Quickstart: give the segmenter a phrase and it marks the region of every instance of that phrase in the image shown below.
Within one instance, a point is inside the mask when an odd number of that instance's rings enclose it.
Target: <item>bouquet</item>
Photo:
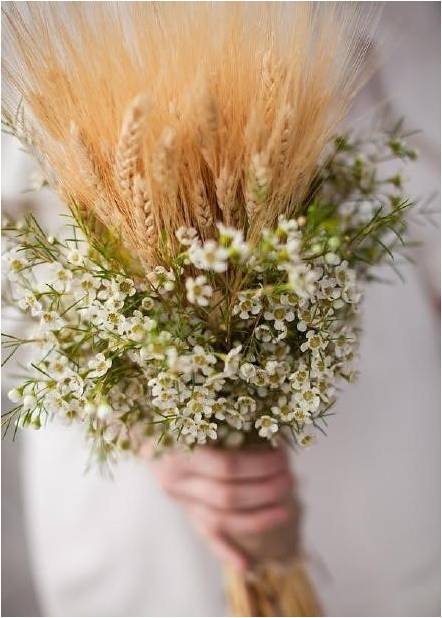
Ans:
[[[384,160],[412,161],[417,154],[406,145],[403,124],[362,137],[336,131],[360,83],[358,69],[369,47],[366,31],[372,22],[340,9],[305,4],[282,7],[126,4],[102,4],[91,7],[30,7],[31,20],[13,7],[7,9],[7,89],[3,123],[37,159],[47,180],[71,210],[58,237],[49,236],[33,215],[5,224],[10,299],[36,323],[30,336],[6,335],[7,360],[22,346],[31,348],[32,359],[21,382],[8,393],[14,406],[3,417],[4,427],[43,427],[50,419],[82,424],[98,461],[115,461],[122,452],[139,453],[149,440],[158,454],[170,448],[194,449],[206,444],[228,449],[247,447],[310,446],[319,432],[325,433],[341,382],[354,380],[363,284],[376,276],[372,267],[392,260],[406,245],[406,212],[413,204],[403,193],[400,172],[385,176],[379,171]],[[319,615],[316,598],[299,561],[299,538],[277,532],[266,539],[236,539],[255,560],[254,578],[232,574],[229,586],[236,615]]]

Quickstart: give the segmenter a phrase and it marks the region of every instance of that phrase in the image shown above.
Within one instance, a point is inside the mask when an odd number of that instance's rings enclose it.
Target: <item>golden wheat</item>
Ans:
[[[13,116],[18,100],[23,99],[27,130],[37,133],[39,154],[50,166],[64,197],[94,211],[106,226],[121,218],[124,238],[147,264],[161,255],[153,248],[161,239],[173,238],[177,226],[193,225],[204,239],[216,231],[216,220],[244,228],[250,240],[258,237],[263,227],[274,223],[280,213],[294,214],[308,191],[324,149],[346,112],[361,82],[361,67],[369,45],[373,16],[361,12],[360,3],[268,3],[113,3],[7,3],[4,12],[4,108]]]

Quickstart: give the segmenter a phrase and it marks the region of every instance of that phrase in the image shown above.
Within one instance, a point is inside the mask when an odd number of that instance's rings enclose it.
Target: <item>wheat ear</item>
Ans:
[[[90,150],[86,144],[79,128],[72,120],[70,126],[70,133],[71,141],[76,157],[76,159],[80,174],[88,189],[95,191],[101,196],[104,192],[103,184],[96,164]]]
[[[116,175],[119,187],[124,198],[127,200],[133,199],[134,178],[137,171],[141,151],[142,135],[148,111],[148,102],[146,96],[138,95],[129,105],[124,116],[121,130],[118,142],[116,156]]]
[[[263,152],[258,152],[252,155],[248,171],[246,182],[246,212],[250,224],[253,220],[257,216],[269,193],[271,178],[267,155]]]
[[[140,254],[149,267],[154,265],[156,256],[155,249],[158,244],[158,230],[153,211],[153,205],[151,193],[149,185],[145,179],[136,173],[133,180],[133,201],[135,208],[135,218],[138,242],[140,249]]]
[[[213,222],[213,218],[210,206],[208,202],[203,183],[201,180],[199,180],[196,189],[194,193],[193,202],[194,210],[199,229],[203,232],[210,228]]]
[[[239,227],[240,221],[240,207],[238,202],[236,199],[236,192],[237,188],[235,174],[230,173],[227,165],[224,165],[215,181],[217,202],[219,207],[223,214],[224,221],[227,225],[231,225],[235,227]]]

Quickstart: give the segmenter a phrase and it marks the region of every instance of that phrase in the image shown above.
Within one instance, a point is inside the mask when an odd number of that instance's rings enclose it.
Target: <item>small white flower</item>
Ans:
[[[213,240],[207,240],[202,247],[194,245],[189,249],[189,258],[192,263],[203,270],[218,272],[224,272],[227,268],[228,251],[220,246]]]
[[[51,284],[58,292],[70,291],[71,283],[73,276],[72,272],[59,263],[55,261],[52,265],[54,275],[54,279]]]
[[[154,308],[155,304],[154,300],[151,297],[147,296],[143,298],[141,304],[142,309],[146,311],[150,311]]]
[[[259,297],[259,293],[253,295],[245,293],[241,293],[236,304],[234,306],[232,311],[233,315],[239,315],[240,318],[245,320],[257,315],[262,309],[262,305]]]
[[[66,258],[68,262],[69,263],[75,266],[82,266],[84,263],[84,256],[80,251],[79,249],[75,248],[68,252]]]
[[[117,276],[117,278],[111,281],[111,288],[113,297],[123,301],[127,297],[131,297],[136,293],[136,289],[134,283],[131,279],[120,276]]]
[[[301,447],[305,448],[309,447],[315,443],[315,438],[313,435],[306,433],[302,432],[298,434],[297,435],[297,441],[298,443]]]
[[[284,331],[286,328],[285,322],[290,322],[295,319],[295,315],[293,311],[290,307],[282,305],[274,305],[271,309],[264,312],[264,318],[269,321],[274,321],[274,326],[276,330]]]
[[[185,246],[190,246],[196,241],[197,237],[197,232],[195,228],[191,227],[189,228],[185,227],[181,227],[175,232],[176,237],[181,244]]]
[[[325,256],[325,261],[328,265],[332,265],[336,266],[340,264],[341,260],[341,259],[337,254],[332,252],[328,252]]]
[[[278,430],[278,423],[276,419],[268,415],[264,415],[257,419],[255,423],[255,428],[259,429],[258,433],[260,437],[271,439]]]
[[[9,400],[13,403],[18,403],[22,398],[22,393],[19,389],[15,388],[8,392],[8,396]]]
[[[272,406],[271,409],[272,414],[280,419],[283,423],[290,423],[295,417],[295,407],[292,401],[285,396],[278,397],[278,406]]]
[[[37,299],[33,293],[29,292],[19,301],[18,305],[21,309],[25,311],[30,310],[32,316],[37,316],[42,310],[42,305]]]
[[[49,362],[48,368],[48,372],[54,379],[58,380],[62,378],[69,373],[70,369],[69,368],[69,364],[68,360],[66,356],[59,354]]]
[[[327,345],[327,341],[318,333],[312,330],[309,330],[306,335],[306,342],[302,343],[300,348],[303,353],[309,349],[314,354],[319,354]]]
[[[122,335],[126,329],[126,317],[122,314],[116,311],[107,311],[105,310],[104,314],[103,325],[105,328],[120,335]]]
[[[186,280],[186,284],[187,298],[190,303],[199,305],[204,307],[209,305],[209,303],[213,290],[211,286],[207,284],[207,280],[205,276],[202,275],[195,278],[189,277]]]
[[[154,289],[156,291],[161,294],[167,293],[173,291],[175,286],[175,277],[172,271],[168,270],[161,266],[158,266],[146,276],[148,280]]]
[[[240,396],[236,402],[236,406],[243,417],[247,420],[251,420],[252,416],[256,411],[256,402],[252,397],[248,396]]]
[[[295,393],[295,397],[296,401],[302,410],[306,412],[315,412],[319,407],[320,403],[319,392],[316,387],[310,387],[306,386],[302,390]]]
[[[103,419],[107,418],[107,417],[111,416],[112,412],[112,408],[106,399],[102,399],[99,403],[96,410],[96,414],[98,418]]]
[[[224,371],[224,375],[231,377],[237,374],[239,367],[241,356],[242,344],[229,351],[225,358]]]
[[[84,388],[84,382],[80,376],[74,372],[70,372],[65,374],[58,382],[61,391],[66,394],[73,394],[77,396],[81,396],[83,392]]]
[[[289,376],[289,378],[291,381],[292,388],[295,390],[300,390],[306,386],[310,384],[309,379],[309,374],[308,370],[304,367],[300,367],[300,368]]]
[[[23,400],[22,406],[23,405],[23,410],[30,410],[34,408],[36,406],[37,402],[36,397],[33,395],[26,395]]]
[[[292,286],[294,292],[301,298],[310,298],[314,293],[316,288],[315,284],[319,276],[318,272],[309,268],[309,267],[304,264],[291,265],[288,271],[290,285]]]
[[[192,359],[192,363],[195,370],[200,370],[204,375],[209,376],[212,371],[212,365],[216,363],[216,357],[210,353],[206,353],[202,346],[195,346],[193,350]]]
[[[246,258],[249,254],[250,250],[248,245],[244,240],[242,231],[235,228],[226,227],[221,223],[216,223],[219,231],[219,245],[228,250],[229,257],[235,261]]]
[[[246,381],[247,382],[248,382],[255,379],[256,373],[256,367],[251,363],[244,363],[240,366],[239,373],[240,377]]]
[[[40,314],[40,325],[43,331],[56,331],[61,329],[64,325],[64,321],[57,312],[53,311],[45,311]]]
[[[259,325],[255,330],[255,336],[259,341],[266,342],[271,342],[273,338],[271,330],[267,325]]]
[[[85,296],[90,301],[95,299],[97,295],[97,291],[100,286],[100,280],[89,273],[84,273],[79,279],[75,279],[74,284],[74,293],[76,297],[81,297]]]
[[[24,259],[18,256],[16,252],[14,251],[9,254],[8,258],[7,277],[10,281],[16,281],[19,279],[20,275],[24,268],[28,265]]]
[[[94,358],[89,361],[88,366],[90,371],[88,374],[88,378],[93,378],[100,377],[106,374],[112,365],[112,359],[107,359],[103,353],[99,353]]]

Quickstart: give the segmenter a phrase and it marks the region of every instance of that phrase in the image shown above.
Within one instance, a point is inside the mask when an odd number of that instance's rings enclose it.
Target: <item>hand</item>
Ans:
[[[285,522],[293,515],[293,501],[294,479],[289,467],[287,455],[283,449],[226,451],[203,447],[191,453],[170,452],[151,462],[151,466],[164,491],[184,508],[194,526],[207,540],[210,546],[220,559],[229,561],[239,569],[245,570],[248,565],[247,556],[234,545],[231,538],[243,534],[258,534]]]

